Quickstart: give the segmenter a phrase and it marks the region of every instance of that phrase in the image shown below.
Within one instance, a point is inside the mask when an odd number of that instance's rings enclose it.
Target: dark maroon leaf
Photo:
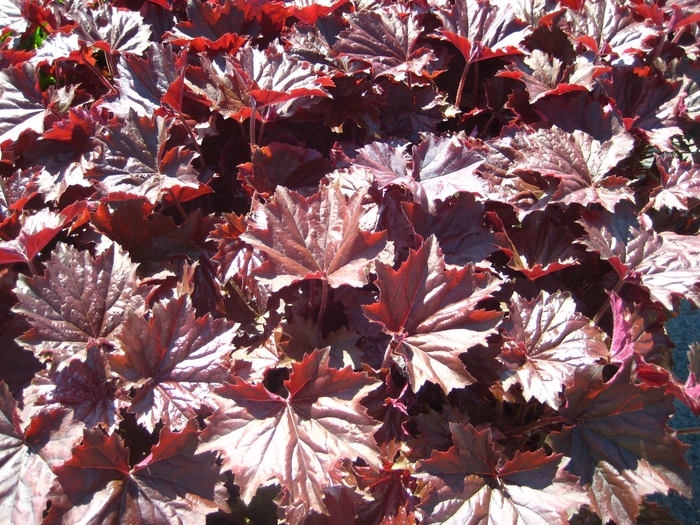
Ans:
[[[404,469],[392,469],[388,463],[380,470],[376,470],[369,467],[356,467],[359,488],[368,490],[375,500],[370,504],[360,505],[358,511],[358,518],[364,523],[382,525],[398,524],[402,522],[396,520],[407,520],[409,515],[415,515],[415,506],[417,498],[414,494],[417,488],[417,480],[411,476],[411,471]]]
[[[86,174],[105,195],[119,194],[122,199],[144,197],[153,205],[165,194],[172,191],[179,192],[185,188],[194,196],[202,192],[200,183],[197,179],[197,174],[191,164],[196,153],[181,146],[171,149],[166,148],[168,124],[164,118],[156,116],[150,117],[139,117],[132,107],[126,120],[116,126],[104,127],[97,131],[96,136],[100,141]]]
[[[222,406],[208,420],[208,425],[202,436],[202,450],[216,450],[225,455],[222,468],[231,470],[236,475],[236,482],[241,488],[241,498],[246,504],[250,502],[258,487],[274,479],[290,492],[293,504],[305,507],[304,514],[313,510],[323,513],[326,508],[323,502],[323,490],[330,483],[328,473],[334,469],[336,460],[344,458],[355,459],[359,456],[372,466],[377,464],[377,450],[372,434],[379,424],[368,416],[359,403],[361,399],[375,383],[364,373],[355,373],[349,367],[339,371],[328,366],[328,350],[311,352],[302,362],[292,365],[293,371],[284,386],[288,394],[287,398],[271,393],[260,383],[254,385],[236,378],[218,390]]]
[[[512,5],[503,3],[492,5],[488,2],[476,3],[465,0],[458,0],[448,8],[444,7],[435,12],[444,25],[439,32],[442,37],[450,42],[461,52],[468,64],[476,61],[498,56],[524,53],[523,42],[531,30],[515,18]]]
[[[70,458],[70,449],[79,437],[80,431],[77,425],[71,423],[70,412],[64,409],[38,412],[26,425],[22,425],[16,403],[4,382],[0,382],[0,448],[2,455],[0,462],[0,513],[7,524],[16,525],[40,522],[46,505],[46,496],[54,478],[51,468],[61,461]]]
[[[160,420],[169,428],[180,428],[197,415],[196,410],[200,404],[205,405],[215,384],[221,384],[228,374],[223,362],[223,356],[232,350],[231,342],[236,328],[230,323],[221,319],[213,320],[209,314],[197,319],[186,295],[177,299],[171,299],[166,305],[156,304],[151,311],[150,320],[128,310],[116,336],[120,352],[109,354],[108,359],[112,370],[124,378],[128,388],[135,388],[134,398],[129,410],[137,414],[139,422],[151,431]]]
[[[103,203],[99,205],[96,212],[91,214],[91,222],[108,237],[115,241],[128,251],[134,261],[144,263],[147,269],[154,268],[160,268],[163,262],[175,256],[186,254],[196,260],[201,255],[201,249],[191,239],[195,224],[195,219],[190,219],[178,227],[172,217],[157,217],[147,220],[152,208],[147,202],[140,200],[128,200],[120,203],[112,215],[107,205]]]
[[[223,487],[213,453],[195,454],[198,441],[197,423],[193,420],[178,434],[166,428],[161,432],[159,443],[153,447],[150,455],[130,470],[128,461],[130,453],[117,433],[107,437],[99,428],[84,430],[83,442],[73,449],[73,456],[55,469],[57,480],[50,494],[51,507],[44,524],[74,522],[97,517],[104,522],[118,522],[132,519],[139,523],[151,523],[155,525],[199,521],[203,519],[203,515],[225,507]]]
[[[366,270],[386,247],[386,232],[373,233],[360,228],[360,222],[365,212],[363,205],[364,191],[357,192],[348,200],[338,188],[321,186],[315,194],[308,198],[280,187],[276,189],[274,201],[267,205],[255,204],[253,210],[261,215],[249,222],[249,232],[241,236],[243,240],[266,253],[270,260],[255,271],[263,283],[271,285],[274,291],[304,279],[327,279],[330,286],[337,287],[345,284],[361,287],[366,283]]]
[[[615,106],[623,118],[627,130],[640,130],[654,146],[666,151],[672,151],[671,138],[675,135],[682,134],[681,130],[673,119],[674,97],[678,95],[679,85],[667,82],[656,72],[650,68],[617,67],[612,69],[610,78],[601,81],[609,97],[615,101]]]
[[[246,41],[241,35],[256,36],[260,26],[254,21],[248,18],[244,1],[232,1],[221,4],[215,4],[202,0],[187,0],[187,21],[179,22],[174,30],[165,37],[175,45],[189,45],[200,52],[208,49],[234,52]]]
[[[611,293],[610,298],[611,309],[613,318],[613,335],[610,347],[610,355],[612,360],[617,363],[623,363],[630,355],[637,355],[643,357],[645,361],[668,368],[672,367],[670,356],[673,344],[662,328],[662,321],[658,313],[653,310],[646,310],[640,305],[626,303],[618,296]]]
[[[592,91],[596,85],[594,79],[608,70],[604,67],[596,66],[586,56],[579,56],[574,64],[568,66],[556,57],[551,57],[536,48],[528,57],[516,61],[517,66],[507,67],[507,73],[500,73],[501,76],[518,79],[525,84],[530,103],[533,104],[544,97],[558,95],[575,91]]]
[[[576,238],[562,221],[561,215],[549,208],[542,212],[534,212],[527,215],[521,224],[516,228],[508,228],[504,226],[494,236],[503,252],[510,257],[508,266],[526,275],[531,281],[553,272],[578,264],[578,253],[573,244]]]
[[[663,389],[631,384],[632,359],[628,359],[609,382],[604,383],[597,368],[580,369],[575,376],[573,384],[566,390],[567,405],[559,411],[569,421],[562,431],[550,435],[547,439],[555,451],[572,458],[567,468],[569,472],[580,477],[581,484],[588,489],[592,507],[604,521],[634,522],[644,495],[659,492],[667,493],[671,489],[688,494],[690,485],[689,468],[683,457],[686,447],[671,434],[666,422],[674,410],[673,397]]]
[[[602,330],[590,324],[590,320],[576,312],[576,303],[570,295],[561,293],[550,295],[542,291],[535,300],[529,302],[515,294],[511,301],[510,316],[506,324],[504,349],[499,359],[505,364],[505,370],[502,375],[503,388],[507,389],[514,384],[519,384],[526,400],[534,398],[558,410],[562,389],[571,383],[577,369],[585,368],[609,357]]]
[[[583,212],[583,222],[588,234],[583,240],[589,248],[599,253],[614,266],[621,279],[633,279],[637,276],[641,277],[641,282],[650,292],[653,300],[658,301],[669,310],[674,310],[674,302],[678,297],[683,296],[700,305],[700,290],[695,285],[700,279],[700,270],[698,266],[700,245],[695,236],[686,236],[668,232],[658,234],[648,227],[644,215],[638,217],[626,206],[616,208],[616,213],[602,212]]]
[[[28,278],[23,276],[18,279],[17,294],[20,303],[13,309],[27,317],[33,328],[20,339],[39,355],[49,355],[55,367],[70,358],[84,358],[88,343],[93,340],[112,339],[127,310],[142,311],[145,305],[143,290],[137,288],[136,267],[121,249],[112,245],[94,260],[88,251],[82,252],[63,244],[59,244],[50,260],[46,264],[47,270],[43,277]]]
[[[465,265],[471,262],[476,264],[486,259],[489,255],[497,250],[496,238],[484,225],[484,205],[476,201],[474,194],[463,192],[457,194],[443,201],[439,200],[434,201],[434,212],[426,215],[424,209],[417,204],[403,204],[402,206],[417,233],[425,239],[432,235],[436,236],[444,255],[446,263],[451,264]]]
[[[280,184],[291,189],[297,189],[317,186],[322,177],[331,171],[331,165],[318,151],[306,148],[273,142],[267,146],[254,149],[252,162],[239,165],[239,179],[243,180],[263,197],[269,197]]]
[[[99,423],[103,423],[108,427],[115,425],[117,406],[115,399],[116,386],[113,380],[109,379],[105,367],[106,361],[101,346],[93,342],[88,344],[85,361],[73,359],[69,362],[68,366],[59,371],[52,373],[50,377],[54,387],[48,393],[45,399],[46,403],[58,403],[73,410],[74,418],[83,421],[89,427],[95,426]]]
[[[434,57],[430,49],[417,43],[423,31],[419,23],[420,12],[415,12],[405,5],[393,4],[375,11],[362,11],[350,16],[350,27],[341,33],[333,48],[334,53],[349,59],[368,63],[375,77],[388,76],[394,80],[414,83],[421,82],[421,77],[425,76],[427,67]]]
[[[671,209],[678,209],[687,210],[689,202],[700,198],[700,167],[696,164],[684,162],[667,154],[662,156],[657,156],[656,165],[661,175],[661,185],[653,191],[650,197],[651,206],[655,209],[660,210],[664,207]]]
[[[590,2],[581,2],[579,9],[567,9],[566,15],[572,26],[571,36],[578,40],[597,54],[618,56],[633,55],[650,49],[651,39],[659,32],[649,24],[636,19],[627,6],[600,0]]]
[[[537,204],[538,209],[549,203],[579,203],[585,206],[595,203],[602,205],[612,212],[616,203],[623,199],[632,200],[632,191],[627,188],[628,180],[616,180],[607,174],[621,161],[631,154],[634,144],[633,138],[626,133],[620,133],[608,141],[600,142],[584,132],[576,130],[572,133],[567,133],[557,128],[539,130],[536,134],[525,135],[524,139],[528,146],[521,161],[516,164],[514,170],[530,170],[537,171],[546,177],[554,177],[557,181],[556,190],[544,196]]]
[[[0,262],[4,263],[15,262],[28,262],[33,260],[54,238],[64,227],[75,220],[80,213],[87,213],[87,207],[85,201],[71,206],[60,213],[44,208],[26,218],[16,239],[9,241],[0,241]]]
[[[490,430],[478,431],[471,425],[464,426],[451,422],[450,427],[454,444],[447,452],[434,451],[431,458],[421,462],[423,469],[431,475],[432,491],[425,502],[421,503],[428,513],[427,523],[461,523],[472,525],[491,522],[520,524],[531,523],[568,524],[568,517],[586,502],[585,493],[576,483],[576,478],[566,473],[563,469],[567,461],[561,454],[547,456],[542,448],[534,452],[518,453],[509,461],[494,449]]]
[[[489,332],[500,317],[500,312],[477,309],[477,303],[486,298],[499,287],[500,282],[487,274],[475,271],[472,265],[461,268],[446,269],[436,238],[431,236],[417,251],[411,251],[407,261],[396,271],[382,262],[377,262],[377,285],[380,290],[379,302],[363,307],[365,315],[370,321],[382,323],[384,332],[393,335],[392,343],[386,351],[385,366],[393,352],[402,356],[407,368],[412,388],[416,393],[427,380],[437,384],[447,393],[454,388],[460,388],[475,381],[458,358],[472,346],[485,343]]]
[[[177,83],[184,72],[183,55],[178,57],[171,47],[150,43],[145,59],[133,54],[123,55],[117,65],[118,75],[116,79],[116,84],[119,88],[119,95],[113,100],[103,101],[101,105],[112,111],[119,117],[127,119],[132,109],[140,118],[146,115],[150,116],[161,106],[161,102],[173,84]]]

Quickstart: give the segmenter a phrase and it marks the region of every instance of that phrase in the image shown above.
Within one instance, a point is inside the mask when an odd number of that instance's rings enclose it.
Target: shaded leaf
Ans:
[[[596,368],[581,369],[575,376],[572,384],[566,391],[567,405],[558,411],[570,421],[562,431],[551,434],[547,439],[555,451],[572,458],[567,468],[569,472],[580,477],[582,485],[587,488],[593,509],[606,522],[611,519],[619,523],[634,523],[644,495],[656,492],[667,493],[671,488],[683,494],[689,494],[690,488],[689,468],[683,457],[686,447],[672,435],[665,423],[674,411],[673,397],[662,389],[631,384],[632,359],[628,359],[609,382],[604,383]]]

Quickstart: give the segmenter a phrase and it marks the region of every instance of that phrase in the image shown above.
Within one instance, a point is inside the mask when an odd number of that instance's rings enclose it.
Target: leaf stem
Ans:
[[[607,311],[610,306],[610,300],[607,300],[600,308],[592,320],[592,324],[596,325]],[[617,294],[625,282],[624,278],[620,278],[615,286],[611,292]]]
[[[317,321],[317,325],[320,333],[323,334],[323,320],[327,302],[328,290],[328,281],[325,275],[322,278],[322,289],[321,302],[318,315]]]
[[[561,423],[565,423],[569,421],[566,417],[562,416],[554,416],[546,418],[540,419],[525,426],[520,429],[521,433],[525,434],[530,432],[533,430],[549,425]]]
[[[466,79],[470,66],[470,62],[468,58],[459,81],[458,87],[455,104],[458,109],[460,106],[462,95]]]
[[[188,216],[174,192],[173,192],[172,189],[168,190],[170,195],[171,196],[176,207],[182,216],[184,221],[187,221],[189,217]]]
[[[693,428],[679,429],[675,431],[676,435],[677,435],[700,434],[700,428],[695,427],[697,428]]]
[[[251,106],[252,112],[251,110],[250,125],[250,142],[251,160],[252,160],[255,147],[255,137],[256,121],[257,107],[255,99],[251,98]]]

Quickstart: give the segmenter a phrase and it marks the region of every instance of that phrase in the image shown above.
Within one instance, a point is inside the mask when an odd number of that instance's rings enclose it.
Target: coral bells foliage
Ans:
[[[91,523],[356,525],[674,523],[669,510],[646,500],[652,494],[674,491],[691,498],[687,448],[667,425],[678,400],[700,415],[700,343],[690,349],[690,376],[684,383],[672,374],[671,342],[663,329],[685,300],[700,307],[700,7],[693,1],[531,0],[283,0],[2,0],[0,9],[0,521],[9,525]]]

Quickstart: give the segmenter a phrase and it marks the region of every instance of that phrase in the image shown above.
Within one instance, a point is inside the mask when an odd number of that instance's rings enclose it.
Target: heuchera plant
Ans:
[[[3,0],[0,4],[0,475],[0,520],[6,524],[229,523],[333,525],[673,523],[669,510],[645,499],[656,492],[691,496],[687,448],[667,425],[678,399],[700,415],[700,345],[691,348],[689,381],[682,383],[670,372],[672,344],[663,328],[685,299],[700,307],[700,8],[694,0],[273,0]]]

